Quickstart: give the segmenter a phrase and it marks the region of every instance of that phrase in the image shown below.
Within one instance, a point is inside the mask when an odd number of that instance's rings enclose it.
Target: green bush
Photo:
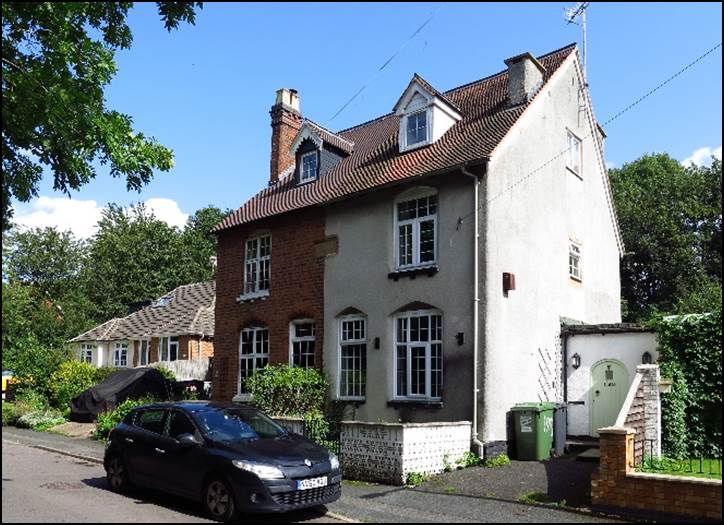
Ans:
[[[47,410],[31,411],[19,417],[16,422],[16,426],[23,428],[29,428],[38,431],[44,431],[63,423],[66,421],[63,417],[60,412],[52,409],[45,409]]]
[[[163,377],[169,381],[176,381],[176,377],[173,371],[163,366],[154,366],[154,368],[160,372],[163,376]]]
[[[97,384],[103,381],[108,377],[119,370],[113,367],[107,366],[95,368],[95,375],[94,379],[96,384]]]
[[[58,369],[51,374],[49,383],[50,401],[53,406],[62,410],[69,406],[71,400],[82,392],[96,384],[96,368],[89,364],[75,360],[71,360],[61,363],[58,367]]]
[[[458,468],[466,468],[480,465],[481,462],[481,458],[471,451],[467,451],[463,456],[456,461],[456,465],[458,465]]]
[[[47,397],[49,393],[48,388],[51,374],[55,371],[60,363],[68,359],[70,355],[68,349],[50,348],[42,346],[33,335],[18,340],[14,348],[4,348],[2,353],[3,369],[12,370],[18,382],[14,387],[16,395],[26,390],[38,391]]]
[[[722,457],[722,312],[720,308],[709,314],[663,317],[653,323],[658,333],[659,361],[662,376],[673,379],[671,392],[662,396],[662,429],[664,454],[675,459],[690,457]]]
[[[511,462],[509,458],[505,453],[500,455],[493,458],[487,459],[481,464],[487,468],[495,468],[504,466],[510,464]]]
[[[147,404],[152,403],[156,400],[150,396],[138,399],[129,399],[121,403],[113,410],[99,414],[96,421],[96,427],[92,435],[93,439],[102,440],[106,439],[111,429],[121,422],[132,409]]]
[[[415,487],[420,485],[426,481],[430,478],[430,476],[419,472],[411,472],[407,474],[405,484],[408,486]]]
[[[18,417],[15,404],[3,401],[2,402],[2,426],[13,426],[16,424]]]
[[[328,383],[324,376],[316,369],[291,367],[284,365],[271,365],[258,372],[246,380],[246,386],[251,394],[251,404],[263,411],[273,416],[303,416],[322,412],[328,387]]]

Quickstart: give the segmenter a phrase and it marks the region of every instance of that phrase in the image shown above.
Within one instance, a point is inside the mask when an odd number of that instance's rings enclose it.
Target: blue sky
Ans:
[[[505,69],[503,59],[527,50],[539,55],[581,39],[580,27],[564,23],[563,10],[572,3],[436,3],[394,4],[259,4],[207,3],[197,16],[196,25],[166,33],[153,5],[137,3],[128,20],[135,37],[131,49],[117,53],[118,73],[106,93],[109,106],[132,116],[136,127],[175,151],[175,169],[158,175],[140,194],[126,191],[124,180],[111,178],[101,166],[97,179],[72,194],[72,201],[52,190],[52,178],[47,175],[40,187],[40,200],[15,206],[17,222],[30,225],[57,224],[87,236],[101,207],[110,201],[123,205],[144,201],[168,222],[181,223],[186,215],[210,203],[221,208],[236,208],[268,182],[270,138],[269,112],[277,88],[290,87],[300,91],[302,114],[337,131],[388,113],[415,72],[443,91]],[[588,77],[596,115],[602,123],[723,39],[721,4],[671,3],[659,4],[593,3],[588,12]],[[609,126],[606,150],[607,162],[618,166],[648,152],[667,152],[679,160],[722,149],[722,52],[720,48]],[[435,16],[381,73],[377,70],[433,12]],[[337,118],[330,118],[371,77],[375,79]]]

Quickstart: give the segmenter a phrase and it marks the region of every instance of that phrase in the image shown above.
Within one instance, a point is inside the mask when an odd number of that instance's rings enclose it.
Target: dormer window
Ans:
[[[306,153],[301,156],[301,167],[299,179],[300,183],[308,182],[316,179],[318,172],[318,154],[316,150],[311,152]]]
[[[427,142],[427,111],[421,111],[407,116],[407,147],[422,143]]]

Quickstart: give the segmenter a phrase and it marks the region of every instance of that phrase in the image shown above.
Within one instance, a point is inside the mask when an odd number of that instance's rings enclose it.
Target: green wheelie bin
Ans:
[[[546,459],[550,457],[553,444],[553,417],[556,403],[532,403],[518,403],[511,409],[514,421],[517,459],[533,461]]]

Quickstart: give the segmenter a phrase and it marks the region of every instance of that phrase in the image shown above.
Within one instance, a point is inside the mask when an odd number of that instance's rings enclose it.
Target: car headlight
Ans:
[[[238,468],[255,474],[261,479],[269,480],[278,479],[282,479],[285,477],[282,471],[275,466],[240,460],[232,460],[233,465]]]
[[[339,459],[338,458],[334,453],[330,452],[329,453],[329,459],[332,471],[333,470],[338,470],[340,467]]]

